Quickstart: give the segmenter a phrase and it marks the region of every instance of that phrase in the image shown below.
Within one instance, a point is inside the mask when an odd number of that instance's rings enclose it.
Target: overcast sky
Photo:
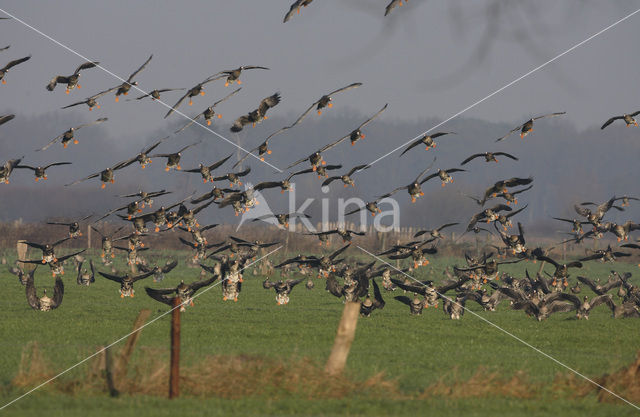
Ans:
[[[599,2],[582,0],[550,1],[474,1],[414,0],[383,18],[385,0],[316,0],[285,25],[281,21],[292,0],[143,2],[119,1],[57,1],[7,0],[1,8],[90,59],[99,60],[106,69],[125,78],[152,53],[155,58],[137,78],[141,88],[190,87],[211,74],[242,65],[264,65],[272,70],[246,72],[242,92],[218,109],[228,122],[252,109],[261,98],[280,90],[283,100],[276,111],[282,115],[298,113],[324,93],[353,82],[363,82],[365,86],[336,98],[337,106],[369,114],[388,102],[389,108],[382,117],[388,120],[411,120],[448,117],[640,7],[640,1]],[[568,119],[581,126],[597,125],[609,116],[638,108],[637,70],[639,62],[637,41],[640,30],[640,13],[464,114],[469,117],[514,123],[539,113],[566,110]],[[11,48],[0,55],[6,61],[32,53],[32,60],[11,71],[2,89],[1,111],[39,114],[49,112],[118,83],[113,77],[96,68],[82,73],[83,88],[67,97],[61,87],[51,94],[44,87],[54,74],[69,74],[83,60],[16,21],[1,21],[0,39]],[[93,112],[111,119],[106,127],[126,141],[167,126],[162,105],[148,101],[114,103],[112,94],[104,98],[102,109]],[[182,110],[193,115],[231,90],[219,83],[208,86],[206,96],[198,99],[192,108],[183,105]],[[83,118],[95,117],[83,106],[63,111],[79,113]],[[172,92],[163,97],[171,106],[180,95]],[[481,41],[487,32],[490,43]]]
[[[353,82],[363,82],[363,87],[334,96],[335,106],[279,138],[270,161],[282,168],[343,134],[387,103],[390,107],[367,130],[367,139],[350,153],[338,148],[331,157],[347,167],[371,161],[423,132],[639,8],[640,1],[599,2],[586,0],[540,1],[479,0],[469,1],[412,0],[383,18],[386,0],[316,0],[285,25],[281,22],[292,0],[247,1],[109,2],[52,1],[5,1],[1,8],[87,58],[100,61],[105,68],[125,79],[153,53],[153,60],[137,78],[143,91],[169,87],[191,87],[211,74],[243,65],[262,65],[272,69],[244,72],[241,92],[217,108],[224,118],[213,123],[216,131],[249,147],[297,116],[323,94]],[[637,86],[639,13],[463,114],[467,122],[457,125],[455,119],[438,130],[458,130],[458,150],[438,148],[438,167],[456,166],[467,153],[482,151],[500,135],[534,115],[566,110],[561,120],[541,124],[533,142],[502,142],[500,150],[514,151],[523,160],[516,170],[503,175],[533,176],[546,182],[535,188],[536,213],[564,215],[578,199],[605,200],[612,195],[635,192],[626,181],[612,179],[621,172],[613,170],[597,178],[590,190],[566,186],[555,191],[556,205],[547,205],[550,187],[562,185],[552,178],[574,178],[567,174],[621,166],[617,154],[628,156],[638,130],[597,129],[608,117],[640,109]],[[0,129],[0,160],[26,155],[24,162],[32,164],[66,160],[74,162],[48,184],[57,193],[97,186],[93,181],[70,189],[61,185],[126,159],[153,140],[167,135],[186,122],[179,114],[163,120],[167,107],[148,100],[115,103],[113,93],[101,99],[102,108],[89,112],[85,105],[61,111],[62,107],[121,82],[99,68],[83,71],[80,90],[64,95],[64,85],[49,93],[44,87],[55,74],[69,75],[83,59],[15,20],[1,20],[0,46],[11,45],[0,57],[4,62],[31,54],[33,59],[10,70],[0,90],[0,113],[17,113],[16,119]],[[366,201],[413,178],[431,159],[422,153],[405,157],[399,166],[397,153],[371,169],[371,182],[356,192]],[[201,139],[205,142],[187,154],[184,167],[217,160],[236,150],[213,135],[194,126],[157,150],[167,152]],[[283,101],[269,113],[271,119],[237,137],[228,131],[229,122],[255,108],[261,99],[279,90]],[[45,152],[33,152],[70,126],[108,116],[108,122],[81,132],[81,145],[66,151],[57,146]],[[192,117],[234,89],[215,82],[206,86],[206,96],[195,98],[192,108],[185,104],[179,109]],[[248,181],[279,180],[283,176],[249,158],[253,171]],[[143,186],[153,172],[132,167],[118,177]],[[615,140],[608,148],[573,151],[582,137],[596,144],[601,136],[605,142]],[[474,176],[468,176],[468,187],[486,187],[498,173],[480,178],[476,167]],[[12,177],[12,185],[35,187],[34,181],[23,172]],[[182,93],[163,94],[163,100],[172,106]],[[623,170],[635,170],[630,178],[637,178],[637,167],[627,163]],[[563,129],[544,135],[556,123],[562,123]],[[178,175],[175,180],[182,184],[187,177]],[[128,99],[142,94],[132,90]]]

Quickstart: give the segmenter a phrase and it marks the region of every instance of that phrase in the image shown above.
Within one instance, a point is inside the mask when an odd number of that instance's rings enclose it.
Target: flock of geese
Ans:
[[[283,23],[285,23],[291,19],[295,15],[300,13],[301,8],[307,6],[313,2],[313,0],[296,0],[290,7],[289,11],[284,16]],[[392,0],[386,5],[384,15],[385,16],[389,15],[394,8],[403,6],[404,3],[408,3],[408,0],[400,0]]]
[[[338,235],[345,244],[333,252],[321,255],[301,254],[274,265],[268,257],[262,262],[267,272],[263,287],[275,291],[277,305],[288,304],[293,289],[306,279],[306,288],[314,289],[314,276],[324,280],[326,291],[345,301],[361,301],[361,315],[366,316],[385,306],[383,292],[405,291],[393,299],[408,306],[411,314],[421,314],[424,308],[441,306],[450,319],[461,319],[467,301],[478,302],[485,310],[493,311],[501,301],[509,300],[511,307],[541,320],[556,312],[576,311],[576,317],[587,319],[592,308],[605,304],[615,317],[640,317],[640,289],[629,281],[630,273],[612,273],[605,283],[579,275],[575,283],[570,282],[569,270],[577,270],[590,261],[614,262],[619,258],[632,256],[623,249],[640,249],[637,243],[623,243],[618,247],[592,251],[586,257],[564,264],[550,256],[551,248],[527,246],[523,225],[517,221],[517,231],[511,232],[512,218],[525,210],[527,206],[514,210],[519,195],[533,187],[533,178],[513,177],[490,184],[480,196],[470,196],[481,208],[468,220],[465,232],[496,234],[504,245],[476,257],[466,254],[466,264],[453,266],[446,281],[438,286],[432,281],[418,281],[411,277],[412,272],[429,263],[428,257],[436,254],[445,229],[460,224],[454,221],[416,234],[414,240],[400,243],[375,255],[378,260],[368,263],[349,263],[344,256],[354,238],[366,233],[342,228],[305,234],[329,245],[331,235]],[[197,167],[182,169],[180,162],[183,152],[196,147],[199,142],[175,149],[167,136],[125,159],[75,181],[66,186],[98,178],[102,188],[115,181],[115,172],[137,164],[143,169],[160,157],[166,161],[165,169],[200,174],[203,184],[212,183],[212,188],[202,195],[193,196],[153,209],[154,200],[173,193],[167,190],[143,191],[119,196],[127,201],[97,217],[90,226],[102,237],[101,264],[113,268],[108,272],[96,271],[93,260],[85,267],[84,250],[58,255],[59,247],[78,238],[90,216],[68,222],[48,222],[53,227],[64,226],[68,231],[55,242],[25,242],[28,246],[40,251],[42,256],[36,259],[19,259],[10,269],[25,287],[28,303],[33,309],[47,311],[59,307],[63,301],[65,261],[75,261],[76,284],[90,286],[97,274],[118,284],[120,297],[135,297],[134,283],[150,277],[160,283],[179,263],[170,259],[159,265],[149,265],[142,254],[150,248],[142,240],[149,234],[177,230],[183,233],[178,239],[193,251],[193,259],[202,269],[200,279],[187,284],[183,281],[175,288],[145,288],[147,295],[160,302],[170,304],[178,297],[182,309],[193,302],[193,296],[199,290],[219,281],[224,300],[237,301],[242,288],[244,270],[259,256],[280,242],[249,241],[233,236],[222,242],[209,242],[205,234],[218,224],[200,225],[197,219],[199,213],[215,204],[220,208],[231,206],[237,215],[252,209],[257,204],[256,193],[268,189],[291,190],[293,176],[316,174],[324,187],[340,179],[344,186],[355,187],[358,173],[371,167],[366,163],[339,171],[344,167],[325,161],[327,151],[349,141],[353,147],[366,136],[365,132],[387,108],[386,104],[348,132],[291,163],[287,170],[305,164],[306,168],[287,173],[284,179],[259,182],[242,190],[243,178],[251,173],[251,167],[234,169],[250,156],[263,162],[272,152],[268,141],[300,124],[314,110],[319,115],[332,106],[335,95],[360,87],[363,83],[355,82],[323,94],[290,124],[275,131],[231,167],[222,171],[232,155],[216,161],[204,161]],[[611,208],[622,212],[636,196],[614,197],[602,203],[585,202],[575,205],[576,219],[555,218],[572,226],[570,241],[580,243],[587,239],[599,239],[609,232],[620,242],[627,240],[640,226],[630,220],[622,224],[604,220]],[[497,163],[500,156],[519,161],[518,157],[498,150],[469,155],[456,167],[431,169],[436,159],[409,180],[346,215],[366,210],[373,216],[380,213],[379,202],[405,190],[413,204],[424,195],[423,185],[431,180],[439,180],[443,188],[478,160]],[[165,118],[176,112],[187,99],[189,105],[205,94],[204,86],[217,81],[227,86],[242,84],[241,77],[247,70],[270,70],[262,66],[242,66],[210,75],[190,88],[158,88],[127,101],[156,100],[173,91],[186,91],[166,113]],[[134,80],[152,62],[152,54],[125,81],[62,108],[69,108],[85,104],[89,110],[100,108],[99,99],[112,92],[116,102],[139,84]],[[231,123],[230,132],[238,132],[249,125],[255,126],[267,118],[267,113],[281,102],[282,96],[277,92],[260,100],[257,105]],[[22,157],[6,161],[0,168],[0,183],[8,184],[14,170],[27,169],[35,172],[35,181],[48,180],[47,170],[73,164],[69,161],[53,162],[43,166],[28,165]],[[74,94],[83,72],[99,66],[99,62],[83,62],[69,75],[55,75],[44,87],[53,94],[59,84],[66,85],[65,94]],[[540,268],[536,276],[514,277],[499,271],[499,265],[524,261],[539,261],[554,268],[552,274]],[[60,141],[63,148],[78,143],[77,131],[109,121],[104,117],[67,129],[33,152],[43,152]],[[215,108],[241,91],[239,87],[196,114],[172,135],[177,135],[202,119],[208,125],[221,116]],[[33,282],[37,266],[47,265],[55,281],[53,297],[38,296]],[[456,132],[438,132],[425,135],[406,146],[399,158],[410,152],[424,152],[417,147],[423,145],[427,151],[437,148],[436,139]],[[531,118],[496,140],[501,142],[517,131],[523,139],[541,119],[562,116],[566,112],[555,112]],[[254,220],[274,218],[280,227],[287,227],[291,217],[310,217],[303,212],[271,214]],[[109,232],[98,227],[97,222],[113,216],[131,224]],[[9,62],[0,72],[0,80],[5,84],[9,70],[16,71],[32,57],[27,56]],[[601,129],[620,119],[630,126],[638,126],[634,112],[609,118]],[[132,271],[119,274],[112,266],[117,253],[122,253]],[[385,261],[376,267],[379,257],[409,261],[406,269],[395,268]],[[297,0],[286,15],[285,22],[312,0]],[[581,284],[588,286],[597,296],[580,298]],[[272,282],[270,277],[275,268],[281,271],[282,279]],[[0,116],[0,124],[9,123],[15,115]],[[403,3],[393,0],[385,13]],[[490,200],[501,201],[490,207],[484,208]],[[153,153],[160,146],[166,147],[161,153]],[[330,170],[342,174],[329,176]],[[288,278],[295,273],[302,278]]]

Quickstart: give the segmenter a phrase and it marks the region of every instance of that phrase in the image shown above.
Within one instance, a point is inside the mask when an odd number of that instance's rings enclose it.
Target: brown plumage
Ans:
[[[254,127],[255,124],[267,119],[266,113],[271,108],[276,106],[280,102],[281,98],[280,94],[278,92],[261,100],[258,108],[250,112],[246,115],[242,116],[235,120],[230,130],[233,132],[240,132],[246,124],[252,123]]]

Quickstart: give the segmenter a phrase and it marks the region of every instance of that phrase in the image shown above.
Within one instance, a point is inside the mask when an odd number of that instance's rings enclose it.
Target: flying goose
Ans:
[[[269,68],[261,66],[241,66],[231,70],[224,70],[214,75],[219,77],[219,75],[223,76],[222,78],[226,77],[225,83],[225,87],[226,87],[235,82],[238,84],[242,84],[242,82],[239,78],[242,72],[242,71],[252,69],[260,69],[269,70]]]
[[[274,288],[276,295],[276,299],[277,305],[286,305],[290,301],[289,296],[294,287],[303,281],[303,278],[295,280],[289,279],[285,281],[281,280],[274,282],[270,281],[268,276],[263,282],[263,288],[267,290]]]
[[[385,111],[389,104],[385,104],[380,110],[361,124],[347,135],[340,139],[340,141],[345,140],[343,139],[349,138],[352,146],[359,140],[365,138],[365,134],[361,130],[368,124],[378,117],[383,111]]]
[[[621,225],[616,223],[607,222],[605,227],[606,231],[613,233],[616,237],[619,242],[628,240],[630,232],[637,230],[640,230],[640,224],[636,224],[630,220]]]
[[[568,285],[567,279],[568,275],[568,268],[582,268],[583,265],[581,261],[575,261],[564,264],[557,262],[548,256],[542,255],[537,255],[536,257],[538,260],[546,262],[552,265],[555,269],[553,275],[553,281],[550,285],[555,286],[557,281],[562,281],[562,286],[567,287]]]
[[[123,168],[128,166],[138,161],[142,169],[145,169],[147,165],[152,163],[152,156],[148,154],[152,151],[164,141],[169,137],[167,136],[147,147],[142,149],[137,155],[124,162]]]
[[[0,116],[0,125],[4,124],[15,118],[15,115],[13,114],[6,114],[8,115],[4,115]]]
[[[443,301],[443,312],[447,315],[453,320],[460,320],[464,314],[466,301],[469,297],[467,293],[456,294],[455,300],[448,297],[441,297]]]
[[[291,5],[289,10],[286,14],[283,20],[283,24],[290,20],[294,13],[300,14],[300,8],[308,6],[313,0],[295,0],[295,2]]]
[[[75,132],[81,128],[90,126],[104,122],[108,120],[108,118],[100,118],[92,122],[83,124],[75,127],[72,127],[61,134],[54,138],[42,148],[35,150],[37,151],[41,151],[45,150],[51,146],[60,139],[63,146],[65,149],[72,140],[75,145],[79,142],[75,137]]]
[[[255,195],[255,191],[259,191],[268,188],[280,187],[280,183],[276,182],[262,182],[242,191],[232,191],[220,202],[216,202],[221,209],[230,205],[231,205],[235,212],[236,216],[247,211],[259,203]]]
[[[191,248],[195,251],[193,258],[193,260],[202,260],[208,258],[206,251],[213,248],[218,248],[224,244],[224,241],[216,243],[208,244],[204,238],[205,242],[197,242],[199,241],[190,242],[186,240],[179,236],[179,241],[183,244]],[[194,232],[192,229],[192,235]]]
[[[115,258],[115,254],[113,252],[113,246],[114,236],[124,228],[124,226],[122,226],[117,229],[112,233],[109,234],[101,232],[101,231],[93,226],[91,226],[91,229],[98,233],[101,237],[101,246],[102,252],[100,256],[104,259]]]
[[[59,275],[64,275],[64,262],[68,259],[80,254],[86,251],[84,248],[83,250],[53,259],[47,263],[49,266],[53,278]],[[44,263],[40,260],[19,260],[19,262],[24,263],[29,263],[38,265]]]
[[[413,269],[416,269],[420,266],[425,266],[430,263],[428,259],[423,255],[429,254],[433,254],[437,253],[437,249],[433,246],[428,248],[421,248],[426,244],[434,240],[435,239],[430,239],[423,242],[414,245],[410,247],[403,251],[402,250],[395,254],[388,255],[389,259],[397,260],[400,259],[405,259],[411,257],[413,261]]]
[[[375,216],[377,214],[381,212],[381,210],[378,206],[378,203],[386,197],[381,197],[377,199],[366,203],[363,207],[360,207],[351,211],[347,213],[345,213],[345,216],[357,213],[365,209],[371,213],[371,216]]]
[[[622,252],[614,251],[610,245],[608,245],[607,249],[603,250],[598,250],[592,251],[591,250],[592,254],[579,260],[581,261],[598,260],[601,262],[607,262],[605,261],[614,262],[617,258],[624,257],[630,257],[632,254]]]
[[[148,192],[141,191],[137,193],[117,197],[139,197],[139,198],[123,206],[110,210],[93,223],[96,223],[112,214],[122,210],[127,210],[126,220],[131,220],[136,213],[140,213],[145,206],[151,207],[153,202],[152,198],[172,193],[164,190],[156,192]]]
[[[221,77],[213,75],[207,78],[193,87],[188,90],[174,105],[167,113],[163,118],[166,118],[172,113],[177,110],[177,109],[186,98],[189,97],[188,105],[193,105],[192,98],[200,95],[204,96],[205,94],[204,89],[203,91],[203,86],[210,82],[215,81]]]
[[[405,295],[393,297],[398,301],[399,301],[408,306],[409,306],[411,315],[421,315],[424,308],[427,307],[425,303],[426,299],[419,299],[417,293],[414,293],[413,299],[411,299]]]
[[[383,309],[385,305],[385,301],[382,297],[380,290],[376,281],[372,277],[371,282],[373,289],[374,296],[373,300],[368,293],[365,298],[362,302],[360,306],[360,315],[363,317],[370,317],[371,313],[376,309]]]
[[[301,120],[300,118],[292,124],[288,126],[283,127],[277,130],[271,134],[260,144],[248,152],[233,165],[234,168],[239,165],[256,151],[258,152],[258,158],[264,162],[265,155],[269,155],[273,152],[269,147],[269,141],[274,137],[292,128],[298,124]]]
[[[249,151],[233,165],[233,168],[237,167],[256,151],[258,152],[258,157],[261,161],[265,161],[265,155],[269,155],[272,154],[272,150],[269,147],[269,140],[275,136],[295,126],[295,124],[283,127],[271,134],[260,144]]]
[[[150,155],[149,158],[159,157],[163,157],[167,158],[167,162],[165,167],[165,171],[169,172],[168,171],[173,168],[177,170],[181,170],[180,161],[182,154],[182,152],[193,146],[197,145],[202,141],[199,141],[192,144],[188,145],[173,153],[157,154]]]
[[[385,13],[384,16],[388,16],[391,12],[396,6],[401,7],[403,6],[403,1],[407,3],[408,3],[408,0],[391,0],[387,5],[385,9]]]
[[[337,170],[342,168],[342,165],[323,165],[324,162],[321,163],[314,168],[314,167],[299,171],[293,174],[294,175],[300,174],[311,173],[315,172],[319,179],[326,178],[330,177],[329,176],[327,171]]]
[[[86,269],[82,269],[83,262],[79,262],[77,269],[77,277],[76,281],[78,285],[90,286],[89,285],[95,282],[95,271],[94,266],[92,260],[90,260],[90,272]]]
[[[312,218],[308,214],[296,212],[292,212],[294,213],[270,214],[269,214],[252,219],[253,222],[262,220],[263,221],[271,218],[275,218],[279,224],[285,228],[289,228],[289,219],[292,218],[299,217]]]
[[[486,162],[494,162],[498,163],[498,159],[495,157],[501,155],[517,161],[519,159],[512,155],[505,152],[486,152],[474,154],[465,159],[460,165],[464,165],[474,159],[480,157],[484,157]]]
[[[626,127],[628,127],[632,125],[638,126],[638,122],[634,119],[639,113],[640,115],[640,110],[629,114],[625,114],[621,116],[616,116],[612,117],[605,122],[601,127],[601,129],[604,129],[616,120],[622,120],[626,123]]]
[[[513,178],[497,181],[493,185],[486,189],[482,199],[478,204],[483,205],[488,199],[496,197],[500,194],[508,193],[508,187],[512,187],[524,185],[528,185],[533,182],[533,178],[523,178],[513,177]],[[522,192],[523,190],[519,191]]]
[[[258,108],[236,119],[230,129],[233,132],[240,132],[244,126],[250,123],[254,126],[258,123],[267,118],[266,114],[269,109],[276,106],[281,100],[280,92],[277,92],[261,100],[259,104]]]
[[[473,229],[477,222],[485,220],[487,224],[498,220],[500,211],[512,211],[512,208],[510,206],[503,204],[499,204],[491,208],[488,208],[480,212],[473,215],[470,220],[467,226],[466,231],[470,231]]]
[[[317,236],[320,240],[322,244],[323,238],[328,238],[332,234],[336,234],[340,236],[344,242],[351,242],[352,235],[363,236],[367,233],[354,231],[347,228],[339,228],[322,232],[304,233],[306,235],[310,235]],[[327,239],[327,245],[329,243]]]
[[[504,230],[513,226],[513,225],[510,219],[512,217],[526,209],[529,205],[525,205],[525,206],[519,209],[520,210],[513,211],[507,214],[498,214],[498,216],[496,220],[494,220],[502,225]]]
[[[589,224],[589,222],[583,222],[576,219],[568,219],[562,218],[552,217],[553,219],[565,222],[571,223],[572,225],[572,232],[576,233],[576,234],[580,235],[584,233],[582,226],[582,225],[587,224]]]
[[[552,314],[559,312],[567,312],[576,309],[575,305],[562,300],[563,294],[562,292],[554,292],[554,293],[543,299],[537,304],[533,301],[529,299],[519,300],[513,302],[512,307],[515,310],[524,310],[527,315],[535,317],[539,321],[545,320]]]
[[[446,238],[439,232],[445,228],[449,227],[460,224],[456,222],[453,223],[449,223],[442,225],[437,228],[433,229],[420,230],[414,234],[414,238],[418,237],[424,234],[429,233],[430,237],[437,239],[442,239]]]
[[[42,258],[41,263],[43,264],[51,262],[56,262],[57,260],[55,253],[55,247],[60,244],[70,239],[70,237],[66,237],[57,241],[53,243],[45,243],[43,244],[35,242],[25,241],[24,243],[29,246],[38,249],[42,251]]]
[[[85,104],[89,107],[89,110],[92,111],[94,107],[100,110],[100,105],[98,104],[97,99],[110,92],[115,90],[119,87],[117,86],[100,92],[89,97],[84,100],[62,107],[62,109],[70,108],[78,105]]]
[[[368,295],[369,283],[369,279],[371,275],[371,268],[375,263],[375,261],[361,268],[353,269],[347,265],[339,272],[328,275],[325,288],[329,293],[339,298],[344,297],[344,302],[357,302],[360,298]],[[344,285],[339,285],[335,275],[340,275],[344,280]]]
[[[101,184],[101,188],[104,189],[107,183],[114,183],[114,172],[125,167],[126,161],[118,163],[111,167],[105,169],[101,171],[90,175],[81,179],[65,185],[66,186],[71,186],[90,179],[100,177]]]
[[[48,311],[58,308],[62,302],[64,291],[64,285],[62,280],[60,277],[56,277],[54,288],[54,294],[52,299],[48,297],[45,289],[42,298],[37,298],[33,276],[30,275],[27,279],[26,288],[26,295],[28,303],[34,310],[44,311]]]
[[[335,271],[335,265],[341,261],[336,259],[340,255],[351,246],[347,244],[332,253],[328,255],[324,255],[319,258],[315,256],[308,256],[300,255],[294,258],[288,259],[275,266],[276,269],[292,263],[307,265],[310,267],[318,269],[318,276],[323,275],[328,276],[329,271]]]
[[[139,255],[140,252],[149,250],[151,248],[145,247],[147,248],[139,248],[135,246],[122,247],[113,245],[113,248],[127,253],[127,265],[132,267],[134,266],[138,266],[144,263],[144,260]]]
[[[244,171],[227,173],[223,175],[212,178],[212,182],[217,181],[228,180],[230,183],[229,187],[233,187],[235,185],[242,186],[242,181],[241,183],[240,178],[247,175],[251,172],[251,168],[247,167]]]
[[[209,200],[209,202],[193,208],[189,209],[181,202],[178,207],[177,216],[178,220],[173,222],[174,224],[178,224],[182,221],[189,232],[194,228],[198,228],[200,226],[195,217],[201,211],[206,208],[214,202]]]
[[[609,200],[601,204],[596,207],[595,212],[589,209],[578,205],[574,205],[575,210],[580,216],[586,217],[587,221],[595,227],[599,227],[604,216],[612,207],[617,207],[613,205],[617,198],[613,197]],[[583,203],[580,205],[590,205],[595,203],[586,202],[588,203]],[[619,208],[618,208],[618,210],[624,210]]]
[[[30,59],[32,55],[15,60],[13,60],[8,63],[2,68],[0,70],[0,79],[2,84],[6,84],[6,82],[5,77],[9,70],[9,69]]]
[[[521,125],[518,126],[511,130],[505,135],[497,139],[496,142],[498,142],[503,140],[516,131],[520,130],[520,137],[523,138],[528,134],[533,131],[533,122],[536,120],[547,117],[553,117],[563,115],[567,112],[556,112],[535,117],[530,119]]]
[[[141,72],[152,59],[153,55],[151,55],[144,63],[127,78],[128,79],[118,86],[115,95],[115,101],[118,103],[120,95],[127,95],[132,86],[137,86],[138,82],[132,80],[136,75]]]
[[[237,190],[224,188],[222,189],[214,186],[212,190],[190,201],[193,205],[209,199],[213,199],[214,201],[218,199],[224,198],[226,192],[232,192]]]
[[[155,198],[164,195],[171,194],[171,191],[167,191],[163,189],[158,191],[148,192],[141,190],[134,194],[122,195],[116,197],[123,198],[131,198],[136,197],[140,199],[140,208],[145,208],[145,205],[152,208],[153,202],[153,198]]]
[[[297,124],[303,120],[311,110],[315,107],[319,116],[321,114],[324,107],[333,108],[332,96],[340,92],[346,91],[351,89],[356,88],[363,84],[359,82],[357,82],[340,88],[322,96],[322,97],[310,105],[298,118],[294,123],[294,125]]]
[[[423,143],[426,147],[426,150],[429,150],[431,148],[435,148],[438,144],[432,139],[449,134],[457,134],[454,132],[439,132],[429,135],[424,135],[420,138],[411,143],[400,155],[401,156],[403,155],[413,148]]]
[[[640,198],[632,197],[626,195],[621,197],[616,198],[616,202],[618,200],[622,200],[621,207],[626,207],[630,205],[630,200],[640,201]]]
[[[190,232],[194,243],[192,247],[195,248],[201,245],[205,245],[208,243],[207,239],[203,235],[203,233],[208,230],[212,229],[218,226],[220,224],[213,224],[202,227],[194,227],[190,230],[182,226],[178,226],[178,229],[182,230],[186,232]]]
[[[398,191],[406,189],[411,199],[411,202],[414,203],[418,197],[425,195],[421,188],[421,184],[426,180],[420,180],[423,175],[429,170],[435,161],[435,158],[432,163],[415,178],[413,182],[409,184],[404,186],[398,187],[390,192],[379,197],[381,199],[389,197]]]
[[[53,91],[58,83],[65,84],[67,85],[65,92],[67,94],[76,87],[81,89],[81,85],[77,82],[79,82],[80,72],[85,69],[90,69],[100,64],[97,60],[93,62],[86,62],[82,64],[77,67],[73,74],[66,76],[58,75],[53,77],[51,81],[47,84],[46,89],[49,91]]]
[[[623,281],[618,278],[614,279],[609,279],[606,284],[602,285],[601,286],[599,282],[595,282],[587,277],[582,276],[578,276],[577,279],[581,282],[589,287],[595,294],[600,295],[604,295],[614,288],[622,287]]]
[[[120,288],[119,292],[121,298],[128,297],[134,297],[135,291],[133,287],[134,283],[138,281],[146,278],[154,274],[154,271],[143,273],[144,274],[133,275],[128,273],[123,276],[114,275],[98,271],[98,273],[105,278],[120,284]]]
[[[494,222],[494,225],[500,236],[504,244],[511,250],[514,255],[525,252],[526,250],[525,244],[524,231],[521,223],[518,221],[518,234],[510,235],[498,229],[497,225]]]
[[[194,306],[193,297],[198,290],[210,285],[218,279],[219,275],[215,275],[210,278],[205,280],[196,281],[189,284],[185,284],[183,279],[177,287],[173,288],[154,289],[149,287],[144,287],[147,295],[159,302],[172,306],[174,298],[178,298],[180,302],[180,311],[186,311],[186,305]]]
[[[215,107],[237,93],[242,89],[238,88],[223,98],[215,102],[210,106],[200,113],[194,117],[186,124],[178,130],[174,132],[175,134],[179,133],[197,121],[200,117],[204,117],[207,125],[210,126],[215,115],[218,119],[222,118],[222,114],[214,112]]]
[[[366,164],[364,165],[358,165],[353,168],[347,173],[343,175],[339,176],[333,176],[328,178],[322,182],[322,186],[327,186],[335,180],[342,180],[344,187],[348,187],[350,185],[355,188],[355,183],[351,177],[353,174],[365,170],[371,166]]]
[[[29,270],[26,271],[18,265],[17,266],[9,267],[8,270],[11,274],[16,275],[22,285],[26,285],[29,278],[33,279],[33,276],[38,266],[36,263],[35,266]]]
[[[70,222],[46,222],[46,224],[53,225],[60,225],[67,226],[69,231],[69,237],[73,239],[80,237],[82,234],[79,223],[83,221],[88,219],[94,215],[92,214],[84,217],[76,221]]]
[[[614,318],[640,317],[640,307],[638,307],[638,304],[632,301],[626,301],[619,305],[616,305],[610,297],[604,301],[611,310]]]
[[[35,174],[35,181],[37,182],[42,179],[43,180],[48,180],[48,176],[46,174],[46,170],[51,167],[54,166],[68,165],[72,162],[59,162],[53,163],[47,165],[43,167],[42,166],[34,167],[27,165],[21,165],[17,168],[25,168],[33,170]]]
[[[425,177],[420,183],[421,185],[433,178],[438,177],[441,181],[442,188],[447,183],[454,183],[453,177],[449,173],[458,172],[466,172],[466,169],[453,168],[445,170],[438,169],[436,173],[430,175]]]
[[[167,274],[171,271],[178,265],[178,261],[173,260],[169,260],[161,267],[156,265],[152,268],[142,264],[138,266],[138,269],[145,273],[152,272],[154,276],[153,282],[159,282],[165,279],[165,274]]]
[[[214,183],[214,178],[211,171],[213,171],[225,163],[232,155],[231,154],[225,158],[210,165],[199,164],[198,168],[189,169],[182,171],[189,173],[200,173],[204,183],[210,182]]]
[[[155,89],[148,93],[142,95],[133,99],[127,99],[127,101],[135,100],[139,100],[143,99],[150,96],[152,101],[158,100],[161,98],[160,94],[164,92],[175,91],[183,91],[187,89],[185,88],[165,88],[161,89]]]
[[[433,281],[429,281],[421,282],[416,280],[415,282],[407,281],[402,281],[392,278],[391,281],[398,287],[404,290],[416,294],[424,295],[424,307],[434,306],[436,309],[438,305],[438,299],[445,295],[449,291],[458,288],[470,279],[468,275],[464,275],[458,279],[446,282],[435,288]]]

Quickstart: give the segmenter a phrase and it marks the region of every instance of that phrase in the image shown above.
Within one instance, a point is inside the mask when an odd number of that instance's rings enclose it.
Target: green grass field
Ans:
[[[441,415],[617,415],[631,414],[639,411],[626,404],[598,403],[594,393],[582,398],[556,393],[551,384],[558,375],[570,372],[503,332],[468,313],[459,321],[451,321],[440,309],[426,309],[422,316],[410,316],[407,307],[393,299],[401,290],[392,293],[383,292],[387,307],[359,321],[346,372],[354,380],[364,380],[383,371],[385,380],[392,381],[402,396],[353,392],[342,398],[313,398],[268,392],[236,399],[190,397],[174,401],[159,396],[123,395],[114,400],[99,392],[70,395],[46,387],[1,411],[7,415],[33,415],[41,407],[49,415],[123,416],[206,415],[408,415],[426,411]],[[322,368],[330,352],[343,304],[324,290],[324,281],[315,278],[316,288],[309,291],[302,285],[295,288],[288,306],[276,306],[274,292],[262,289],[262,278],[253,276],[253,267],[245,271],[245,282],[238,302],[223,302],[219,286],[202,293],[182,317],[182,367],[196,366],[207,355],[246,355],[283,360],[308,358]],[[10,384],[18,372],[23,349],[30,342],[35,342],[56,371],[65,370],[98,349],[128,333],[139,311],[145,307],[152,310],[151,320],[169,309],[145,295],[144,286],[173,287],[182,279],[188,282],[199,278],[199,270],[185,268],[182,264],[185,253],[178,256],[181,263],[162,283],[153,283],[152,278],[136,283],[136,298],[120,299],[117,284],[100,277],[89,287],[77,286],[72,268],[65,274],[65,301],[59,309],[45,313],[29,309],[23,286],[4,269],[0,270],[5,292],[2,303],[0,374],[0,401],[4,404],[26,391]],[[613,319],[605,306],[593,311],[588,321],[576,321],[573,313],[556,314],[546,321],[538,322],[521,312],[508,310],[508,302],[502,302],[497,312],[485,312],[476,304],[468,304],[469,309],[583,374],[594,377],[613,372],[633,362],[640,345],[639,321],[633,319]],[[523,399],[500,396],[482,398],[416,397],[426,388],[440,381],[461,381],[472,377],[480,368],[509,377],[522,371],[529,383],[542,387],[534,398]],[[170,315],[166,315],[143,330],[131,364],[139,363],[144,355],[164,355],[168,361]],[[605,280],[610,270],[637,272],[637,265],[629,263],[605,264],[590,261],[579,274]],[[455,259],[434,256],[430,265],[421,269],[418,279],[441,280],[443,267],[456,263]],[[36,276],[37,293],[54,285],[47,268],[41,267]],[[506,265],[500,269],[521,277],[525,267],[534,272],[539,266],[524,262],[516,265]],[[80,378],[88,371],[85,364],[62,376],[62,382]],[[584,287],[581,295],[592,293]]]

